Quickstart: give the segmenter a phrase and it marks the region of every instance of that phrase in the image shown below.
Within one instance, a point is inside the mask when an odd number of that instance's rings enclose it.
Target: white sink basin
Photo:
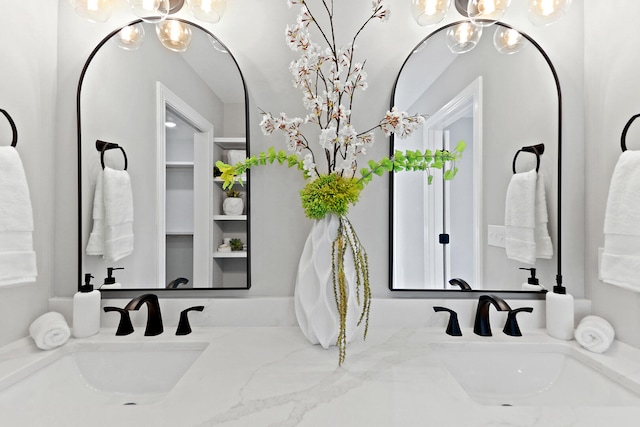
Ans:
[[[65,395],[70,399],[81,404],[141,404],[159,401],[171,391],[205,349],[209,343],[161,342],[145,343],[130,343],[70,344],[39,364],[20,373],[23,378],[3,390],[0,386],[0,403],[19,402],[23,399],[41,399],[44,406],[52,393]]]
[[[516,406],[635,406],[640,405],[640,392],[634,384],[623,385],[615,379],[615,375],[604,368],[596,366],[594,361],[566,346],[549,344],[487,342],[483,343],[451,343],[431,344],[443,364],[472,400],[487,405]]]

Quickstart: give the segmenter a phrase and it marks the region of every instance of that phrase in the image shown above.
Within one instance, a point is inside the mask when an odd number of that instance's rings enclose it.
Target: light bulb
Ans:
[[[432,26],[442,21],[447,13],[450,6],[451,0],[411,0],[411,11],[417,23],[422,26]]]
[[[500,53],[507,54],[513,54],[520,51],[526,44],[526,40],[522,34],[515,30],[507,27],[498,26],[495,31],[493,41],[495,47]]]
[[[169,19],[156,24],[156,32],[160,41],[166,48],[176,52],[185,52],[191,43],[192,35],[191,29],[189,25],[180,21]]]
[[[171,8],[169,0],[127,0],[134,14],[146,22],[158,22],[164,20],[167,16]]]
[[[190,11],[194,17],[203,21],[213,23],[219,22],[226,8],[226,0],[187,0],[190,10]]]
[[[482,26],[487,26],[491,25],[502,18],[510,4],[510,0],[469,0],[467,10],[468,17],[475,23]]]
[[[447,45],[452,52],[458,54],[469,52],[476,46],[480,39],[482,34],[482,27],[471,22],[463,22],[449,28],[447,31]]]
[[[71,5],[73,6],[77,14],[91,22],[100,23],[104,23],[110,18],[112,9],[112,0],[70,0]]]
[[[144,39],[145,32],[141,22],[137,22],[139,23],[124,27],[116,34],[114,39],[117,45],[121,48],[127,50],[133,51],[138,49],[142,43]]]
[[[537,25],[549,25],[560,19],[568,10],[571,4],[571,0],[528,0],[528,14],[530,21]]]

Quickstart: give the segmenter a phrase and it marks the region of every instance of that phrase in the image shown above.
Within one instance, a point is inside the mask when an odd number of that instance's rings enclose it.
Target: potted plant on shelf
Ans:
[[[317,0],[326,17],[324,27],[316,19],[316,11],[311,11],[307,0],[288,0],[289,6],[300,5],[296,24],[286,28],[286,43],[301,56],[290,64],[294,86],[303,90],[303,103],[310,113],[304,118],[290,118],[282,112],[278,117],[264,111],[260,126],[267,136],[278,130],[286,134],[288,152],[272,148],[231,165],[218,161],[216,165],[222,173],[223,188],[230,188],[249,168],[276,162],[300,169],[308,182],[300,192],[304,212],[314,223],[305,244],[298,268],[294,295],[296,316],[301,329],[308,340],[325,348],[335,345],[339,348],[339,365],[344,362],[347,344],[361,326],[366,339],[371,300],[367,254],[347,216],[349,207],[358,201],[359,193],[375,174],[380,176],[387,172],[410,171],[424,171],[429,184],[432,179],[431,169],[443,169],[443,179],[452,179],[457,171],[455,164],[465,147],[461,141],[454,151],[398,151],[390,158],[385,157],[379,161],[369,160],[366,166],[358,169],[358,160],[374,142],[374,130],[381,129],[386,137],[393,133],[402,138],[408,136],[425,121],[419,114],[411,115],[393,108],[374,127],[358,133],[351,124],[356,90],[365,90],[367,86],[364,62],[355,61],[356,40],[366,26],[373,20],[386,21],[389,15],[381,0],[374,0],[371,12],[349,43],[340,46],[335,42],[333,1]],[[301,129],[305,125],[316,129],[318,144],[312,145]],[[312,41],[309,27],[315,27],[321,36],[323,46]],[[327,161],[323,169],[317,161]]]
[[[230,241],[231,252],[232,251],[242,251],[244,247],[244,245],[241,239],[237,238],[232,238]]]
[[[244,208],[244,204],[243,200],[240,196],[240,192],[233,189],[229,187],[226,192],[226,198],[224,199],[222,208],[225,215],[242,215]]]

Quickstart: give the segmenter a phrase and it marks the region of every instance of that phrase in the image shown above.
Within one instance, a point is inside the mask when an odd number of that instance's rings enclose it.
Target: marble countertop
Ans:
[[[161,402],[134,406],[112,405],[81,405],[62,396],[55,384],[43,391],[47,404],[34,397],[8,403],[0,398],[0,425],[5,426],[222,426],[314,426],[563,426],[640,426],[640,407],[572,407],[568,406],[524,407],[484,406],[472,400],[445,369],[432,348],[432,343],[459,342],[502,342],[561,343],[605,366],[613,368],[621,376],[632,378],[640,384],[640,351],[616,341],[607,353],[600,355],[587,352],[575,342],[558,341],[546,335],[543,330],[523,331],[524,337],[509,337],[501,333],[491,337],[479,337],[463,327],[464,337],[449,337],[439,328],[373,328],[365,342],[358,340],[349,344],[345,363],[339,367],[337,349],[310,345],[296,327],[219,327],[215,328],[195,328],[191,335],[179,337],[166,332],[156,337],[144,337],[138,330],[129,336],[115,337],[113,329],[104,329],[96,336],[82,340],[71,339],[64,347],[47,352],[38,350],[29,337],[0,349],[0,396],[3,382],[22,369],[43,364],[55,354],[80,342],[99,345],[110,343],[163,342],[210,343],[192,367]]]

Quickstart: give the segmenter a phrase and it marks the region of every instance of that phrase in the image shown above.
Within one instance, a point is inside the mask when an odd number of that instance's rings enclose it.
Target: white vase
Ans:
[[[336,215],[331,214],[320,220],[315,220],[305,244],[299,263],[294,296],[296,318],[301,329],[306,338],[313,344],[319,344],[327,350],[330,346],[335,346],[340,332],[340,320],[334,292],[332,265],[332,245],[337,235],[340,220]],[[348,296],[347,300],[346,341],[349,342],[356,336],[359,329],[358,322],[362,308],[356,296],[356,273],[353,256],[351,249],[347,248],[345,255],[344,268]]]
[[[244,203],[242,199],[237,197],[227,197],[223,202],[223,211],[225,215],[242,215],[244,208]]]

